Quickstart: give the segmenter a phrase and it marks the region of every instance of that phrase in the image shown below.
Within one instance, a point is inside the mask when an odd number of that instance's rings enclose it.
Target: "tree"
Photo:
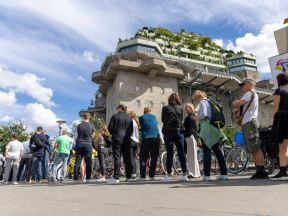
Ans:
[[[97,132],[98,130],[99,132],[100,127],[104,125],[105,124],[104,120],[99,118],[95,116],[93,116],[90,120],[90,121],[94,126]]]
[[[17,134],[18,138],[19,141],[22,142],[26,141],[27,135],[28,135],[27,130],[27,126],[20,122],[16,122],[18,123],[4,124],[0,125],[0,152],[4,153],[6,145],[12,140],[12,134]]]

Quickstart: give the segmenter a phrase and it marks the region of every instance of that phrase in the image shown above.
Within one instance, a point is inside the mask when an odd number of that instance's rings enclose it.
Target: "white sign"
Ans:
[[[279,55],[269,58],[269,62],[271,70],[273,81],[275,86],[277,87],[277,82],[276,78],[279,73],[287,73],[288,75],[288,53],[283,54]]]

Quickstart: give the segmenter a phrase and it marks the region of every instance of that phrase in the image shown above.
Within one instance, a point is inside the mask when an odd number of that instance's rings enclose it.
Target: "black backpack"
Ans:
[[[42,148],[44,145],[43,141],[37,138],[33,141],[33,142],[36,147],[38,148]]]
[[[210,123],[214,126],[219,129],[223,128],[225,125],[225,118],[223,108],[220,104],[214,101],[208,100],[207,101],[209,102],[211,109],[211,116]]]

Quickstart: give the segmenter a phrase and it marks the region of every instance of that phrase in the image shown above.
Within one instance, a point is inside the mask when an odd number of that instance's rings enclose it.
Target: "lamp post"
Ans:
[[[61,125],[65,124],[67,122],[64,120],[57,120],[56,123],[58,123],[59,129],[59,137],[61,134],[61,129],[62,129]]]

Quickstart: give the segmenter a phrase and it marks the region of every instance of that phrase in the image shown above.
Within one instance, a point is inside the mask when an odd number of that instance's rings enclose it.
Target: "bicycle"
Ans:
[[[230,151],[228,153],[226,157],[226,161],[227,171],[233,174],[237,174],[243,171],[244,170],[248,170],[250,162],[251,157],[252,158],[251,154],[247,152],[245,145],[243,134],[239,131],[238,130],[234,136],[234,139],[232,143],[232,147]],[[268,155],[264,149],[263,149],[265,164],[265,169],[268,174],[272,174],[274,171],[276,167],[275,161],[270,157]]]

